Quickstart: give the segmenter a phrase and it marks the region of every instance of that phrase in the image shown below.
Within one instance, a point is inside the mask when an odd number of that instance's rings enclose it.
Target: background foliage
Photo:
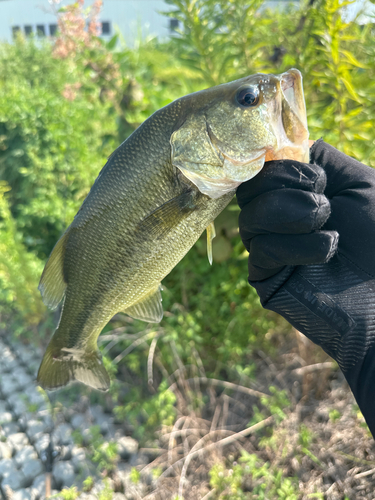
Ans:
[[[84,37],[79,37],[82,14],[77,3],[58,13],[60,34],[56,41],[43,43],[19,38],[12,44],[0,43],[0,318],[26,342],[33,331],[33,340],[45,345],[53,329],[54,320],[43,305],[37,291],[38,280],[44,264],[56,241],[72,219],[110,153],[150,114],[181,95],[260,71],[280,73],[292,67],[302,70],[311,139],[323,137],[326,141],[375,168],[374,118],[375,114],[375,25],[345,21],[345,3],[335,0],[317,0],[286,7],[281,11],[265,9],[262,0],[169,0],[170,10],[165,14],[180,20],[180,29],[167,42],[154,39],[139,40],[133,48],[121,46],[117,35],[107,43],[96,37],[94,28]],[[111,390],[117,413],[134,420],[140,438],[147,439],[155,425],[174,422],[176,397],[165,389],[172,383],[171,374],[198,375],[239,382],[255,379],[254,353],[264,350],[271,355],[289,331],[288,325],[278,317],[263,310],[254,291],[248,287],[246,254],[237,232],[237,208],[233,202],[217,221],[217,238],[214,242],[214,265],[210,268],[205,252],[205,242],[202,238],[164,282],[163,302],[166,315],[161,325],[153,329],[119,315],[105,329],[102,345],[107,356],[106,363],[115,379]],[[226,486],[213,470],[212,483],[224,490]],[[203,402],[188,396],[188,404],[196,411]],[[280,477],[280,483],[294,491],[293,483],[285,483]],[[145,397],[141,410],[133,403]]]

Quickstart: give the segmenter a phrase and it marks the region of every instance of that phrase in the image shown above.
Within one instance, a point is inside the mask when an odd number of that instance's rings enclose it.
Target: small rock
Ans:
[[[14,402],[13,407],[12,409],[14,414],[19,418],[22,414],[28,411],[28,406],[26,402],[21,399],[18,399],[18,400]]]
[[[32,446],[28,445],[25,446],[25,447],[18,451],[17,452],[14,458],[15,464],[16,462],[17,467],[21,467],[24,462],[28,460],[32,460],[37,459],[37,454]]]
[[[44,468],[41,460],[39,459],[34,459],[32,460],[26,460],[22,466],[21,471],[24,475],[25,477],[26,483],[29,487],[31,485],[35,477],[36,477],[43,472]]]
[[[48,447],[50,438],[48,434],[42,434],[44,435],[40,436],[34,444],[34,446],[37,452],[40,457],[47,448]]]
[[[72,449],[71,456],[72,456],[71,460],[74,467],[78,473],[81,467],[84,463],[86,459],[86,454],[83,448],[80,448],[76,446],[75,445]]]
[[[46,403],[44,398],[40,392],[35,388],[37,387],[33,387],[28,389],[28,398],[30,403],[37,406],[38,406],[39,409],[42,405],[44,408],[45,403]]]
[[[78,413],[77,413],[73,415],[71,419],[71,424],[74,429],[82,429],[90,427],[90,424],[85,415]]]
[[[23,363],[27,365],[30,361],[34,359],[35,356],[33,352],[26,350],[22,349],[24,350],[19,351],[19,356],[23,362]]]
[[[20,431],[19,425],[14,422],[9,422],[1,426],[4,433],[4,435],[8,437],[17,433]]]
[[[90,412],[93,419],[96,422],[98,418],[102,418],[104,415],[104,413],[100,405],[95,405],[90,408]]]
[[[12,456],[12,449],[10,445],[4,442],[0,442],[0,460],[3,459],[10,459]]]
[[[16,467],[12,459],[3,459],[1,460],[0,461],[0,479],[3,477],[5,477],[12,471],[16,469]]]
[[[63,446],[58,446],[57,448],[59,451],[59,460],[66,461],[66,460],[70,460],[72,456],[72,449],[74,445],[67,445],[69,446],[61,445]]]
[[[0,425],[11,422],[13,418],[12,413],[8,411],[5,411],[0,413]]]
[[[101,406],[97,405],[91,408],[91,413],[92,417],[95,422],[96,425],[99,425],[101,433],[103,434],[107,434],[111,425],[113,424],[114,419],[112,415],[106,414],[102,410]]]
[[[123,494],[118,492],[116,493],[112,496],[112,500],[126,500],[126,496]]]
[[[54,429],[52,437],[54,443],[62,445],[66,445],[73,444],[72,431],[72,429],[70,425],[66,424],[60,424]]]
[[[1,382],[1,386],[2,394],[5,396],[9,396],[13,394],[19,389],[19,385],[17,381],[16,381],[10,376],[6,376],[6,380],[4,375],[3,374]]]
[[[39,418],[41,419],[48,430],[48,431],[54,427],[54,422],[50,414],[50,412],[44,412],[39,414]],[[45,432],[47,432],[46,430]]]
[[[32,496],[31,490],[29,488],[27,489],[23,488],[13,493],[12,498],[12,500],[31,500]]]
[[[128,459],[132,457],[137,451],[139,446],[137,441],[131,437],[129,436],[124,436],[119,438],[117,442],[117,447],[119,455],[124,459]]]
[[[35,498],[44,498],[45,496],[45,474],[41,474],[35,478],[30,489],[31,489],[32,497]]]
[[[8,437],[8,441],[13,447],[17,451],[22,449],[25,445],[29,444],[29,442],[26,434],[24,433],[16,432],[18,433],[13,434]]]
[[[6,489],[8,486],[11,490],[16,491],[22,488],[27,485],[26,484],[25,477],[22,472],[15,469],[14,468],[7,476],[3,478],[2,485],[2,489]]]
[[[23,369],[18,368],[13,374],[13,379],[17,382],[19,387],[23,389],[24,389],[29,385],[31,384],[32,380],[31,376],[26,373]]]
[[[54,463],[53,470],[53,477],[57,488],[70,487],[74,484],[75,480],[75,473],[73,465],[67,461]]]
[[[10,410],[9,409],[7,402],[3,400],[0,400],[0,415]]]
[[[92,439],[92,435],[89,428],[85,428],[81,433],[82,441],[85,446],[87,446],[91,443]]]
[[[132,467],[143,466],[147,465],[149,462],[148,456],[146,454],[142,453],[136,454],[136,453],[132,455],[130,459],[130,464]]]
[[[39,438],[42,433],[48,431],[48,430],[43,422],[36,420],[31,420],[27,422],[27,424],[26,433],[32,443]]]

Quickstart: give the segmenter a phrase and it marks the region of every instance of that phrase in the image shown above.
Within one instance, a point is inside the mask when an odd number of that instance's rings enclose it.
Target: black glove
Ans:
[[[310,148],[311,164],[305,164],[290,160],[268,162],[255,178],[239,186],[236,199],[242,209],[239,220],[240,234],[249,253],[249,283],[256,288],[264,307],[279,313],[337,361],[348,382],[371,431],[375,435],[375,171],[319,140]]]

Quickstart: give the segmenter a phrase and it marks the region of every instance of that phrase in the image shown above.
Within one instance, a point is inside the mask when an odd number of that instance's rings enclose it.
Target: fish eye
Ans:
[[[256,106],[258,104],[259,100],[259,92],[257,88],[251,87],[247,87],[239,90],[236,96],[236,100],[241,106],[248,107]]]

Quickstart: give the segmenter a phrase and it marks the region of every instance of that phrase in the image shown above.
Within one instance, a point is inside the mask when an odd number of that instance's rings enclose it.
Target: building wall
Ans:
[[[168,18],[159,13],[159,11],[166,11],[169,7],[164,0],[104,0],[100,21],[108,24],[103,26],[109,27],[109,33],[103,34],[103,38],[110,38],[119,30],[123,36],[127,44],[133,44],[140,34],[144,37],[148,35],[156,35],[162,38],[168,37],[170,30],[170,22]],[[43,27],[46,36],[52,35],[56,25],[56,17],[48,0],[0,0],[0,41],[11,41],[13,37],[12,29],[18,27],[25,33],[31,31],[36,33],[38,26]],[[72,4],[72,0],[63,0],[60,5]],[[94,0],[85,0],[85,6],[90,6]]]

